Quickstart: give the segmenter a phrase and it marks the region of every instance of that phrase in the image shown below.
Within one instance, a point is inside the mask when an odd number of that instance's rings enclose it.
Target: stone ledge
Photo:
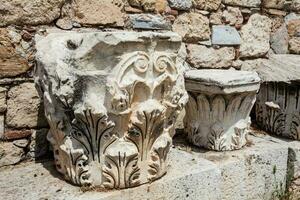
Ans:
[[[107,192],[97,192],[95,191],[83,192],[77,187],[71,185],[62,180],[54,168],[52,162],[38,163],[25,163],[12,167],[0,168],[0,196],[5,196],[7,200],[14,199],[28,199],[32,200],[37,199],[64,199],[115,200],[120,199],[121,195],[123,200],[155,199],[182,199],[197,200],[201,199],[228,200],[237,199],[241,200],[245,199],[271,199],[284,191],[287,172],[288,149],[290,145],[295,147],[299,145],[268,136],[262,135],[260,136],[249,136],[253,144],[241,150],[230,152],[220,152],[205,151],[202,149],[186,146],[185,142],[177,139],[175,146],[171,151],[170,156],[171,163],[167,175],[155,182],[138,187],[124,190]],[[14,174],[13,178],[10,174]]]

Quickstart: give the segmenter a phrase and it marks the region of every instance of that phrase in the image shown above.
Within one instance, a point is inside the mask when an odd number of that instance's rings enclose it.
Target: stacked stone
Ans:
[[[170,29],[183,37],[184,44],[180,53],[180,58],[185,61],[186,68],[221,68],[226,69],[233,68],[238,70],[251,62],[255,65],[259,64],[262,59],[267,60],[271,54],[300,54],[300,0],[294,0],[167,0],[78,0],[74,1],[60,0],[25,0],[21,1],[17,0],[8,1],[0,0],[0,137],[6,143],[1,143],[0,150],[0,166],[18,162],[28,155],[39,156],[48,148],[45,137],[48,126],[42,116],[44,112],[33,82],[33,71],[35,52],[34,34],[47,35],[46,29],[53,28],[76,31],[94,29],[102,31],[121,30],[132,30],[136,31],[147,30],[161,31]],[[42,138],[38,145],[33,143],[35,137]]]

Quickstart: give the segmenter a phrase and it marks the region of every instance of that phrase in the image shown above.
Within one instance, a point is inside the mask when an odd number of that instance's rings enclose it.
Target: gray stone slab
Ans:
[[[233,27],[225,25],[214,25],[212,28],[212,44],[215,45],[232,45],[232,46],[241,44],[241,38],[237,30]]]
[[[130,26],[135,29],[154,30],[171,30],[171,24],[160,16],[156,15],[146,14],[133,14],[129,16]]]

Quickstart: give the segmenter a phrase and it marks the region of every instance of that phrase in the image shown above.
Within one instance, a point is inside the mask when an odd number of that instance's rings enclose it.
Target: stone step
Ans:
[[[58,200],[62,199],[83,200],[87,199],[92,200],[143,200],[148,199],[155,200],[162,199],[173,200],[177,199],[196,200],[207,199],[218,200],[226,200],[275,199],[285,193],[286,180],[300,173],[300,142],[295,141],[293,142],[286,141],[262,134],[256,135],[251,134],[249,138],[249,143],[244,149],[231,152],[217,152],[204,150],[193,146],[189,146],[184,139],[176,136],[174,145],[170,153],[170,160],[168,173],[163,177],[157,181],[139,186],[135,188],[120,190],[108,191],[97,189],[83,192],[84,188],[80,188],[64,181],[62,177],[56,170],[52,161],[37,163],[30,162],[4,168],[0,168],[0,195],[3,200],[22,199],[29,199],[33,200],[38,199]],[[288,174],[288,169],[293,169],[293,173]],[[288,163],[289,151],[292,158]]]

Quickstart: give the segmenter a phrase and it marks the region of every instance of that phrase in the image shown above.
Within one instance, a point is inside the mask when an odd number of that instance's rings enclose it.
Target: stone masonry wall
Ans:
[[[127,0],[9,0],[0,0],[0,137],[2,141],[0,148],[0,166],[15,164],[26,158],[39,158],[47,152],[48,146],[46,139],[48,125],[43,116],[44,113],[42,103],[35,88],[33,73],[34,67],[35,45],[34,38],[35,34],[46,35],[49,28],[77,31],[87,31],[92,28],[101,31],[126,30],[140,31],[145,30],[153,30],[157,31],[172,30],[181,35],[185,44],[182,49],[181,56],[186,62],[186,68],[222,68],[234,70],[238,70],[250,61],[252,62],[259,58],[268,58],[270,54],[300,54],[300,0]]]

